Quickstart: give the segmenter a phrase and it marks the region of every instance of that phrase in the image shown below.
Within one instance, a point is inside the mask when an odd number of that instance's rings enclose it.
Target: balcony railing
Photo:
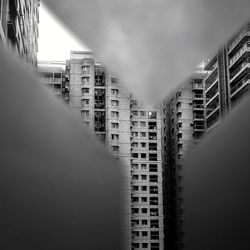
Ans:
[[[212,105],[210,104],[214,102],[214,100],[218,99],[216,98],[218,97],[219,99],[219,92],[216,92],[215,95],[210,98],[207,98],[206,101],[206,106]]]
[[[245,43],[243,47],[234,55],[232,59],[230,59],[229,63],[229,67],[231,67],[233,63],[237,61],[245,52],[250,52],[250,43],[248,42],[246,43]]]
[[[246,58],[240,65],[240,66],[237,67],[230,75],[230,79],[232,79],[246,66],[249,62],[250,64],[250,58]]]
[[[205,84],[207,88],[215,82],[218,76],[218,71],[216,66],[216,69],[215,69],[209,74],[205,80]]]
[[[250,83],[250,75],[247,75],[244,79],[239,82],[232,88],[231,89],[230,94],[231,92],[231,95],[236,92],[240,87],[241,89],[241,86],[246,85]]]
[[[204,115],[202,114],[194,114],[194,119],[204,119]]]
[[[218,104],[213,107],[214,108],[206,109],[206,115],[207,117],[211,115],[209,114],[211,114],[216,111],[219,107],[219,103],[217,103]]]
[[[194,130],[204,130],[205,128],[205,126],[203,125],[194,125],[193,129],[194,127]]]
[[[229,52],[231,52],[234,47],[241,41],[244,36],[249,35],[250,37],[250,31],[249,33],[250,29],[248,24],[247,26],[235,39],[230,45],[229,48]]]
[[[200,104],[194,104],[193,107],[193,109],[204,109],[204,105]]]
[[[202,89],[203,87],[203,85],[198,83],[193,83],[193,89]]]
[[[193,98],[195,99],[199,98],[197,99],[200,99],[204,97],[202,94],[195,94]]]

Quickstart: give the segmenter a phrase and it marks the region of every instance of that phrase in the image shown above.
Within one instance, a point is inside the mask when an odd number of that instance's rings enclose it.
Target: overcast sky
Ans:
[[[84,45],[69,32],[48,10],[42,3],[39,11],[40,19],[39,27],[38,52],[38,60],[46,60],[63,61],[69,58],[71,50],[90,50]]]

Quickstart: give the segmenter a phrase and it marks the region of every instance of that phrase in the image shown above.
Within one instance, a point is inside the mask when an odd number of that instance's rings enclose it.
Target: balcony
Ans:
[[[228,50],[229,50],[228,54],[230,55],[234,53],[238,50],[241,45],[245,43],[245,41],[249,39],[250,35],[249,26],[248,24],[243,30],[234,40],[229,46]]]
[[[250,52],[250,43],[248,42],[246,43],[245,43],[241,49],[230,59],[229,64],[229,68],[230,68],[237,62],[243,61],[238,59],[242,59],[246,59],[244,58],[249,57],[248,53]]]
[[[202,84],[198,83],[194,83],[192,84],[193,88],[193,92],[195,90],[203,90],[203,84],[201,83]]]
[[[217,106],[210,109],[207,109],[206,112],[206,118],[207,120],[211,117],[218,112],[219,112],[220,107],[218,104]]]
[[[207,77],[205,80],[205,83],[206,89],[210,87],[208,86],[211,86],[217,79],[218,81],[218,71],[217,66]]]
[[[232,87],[230,93],[231,93],[231,97],[235,95],[236,93],[237,92],[244,88],[244,87],[250,83],[250,75],[248,75],[239,82]]]
[[[215,93],[215,95],[213,97],[209,98],[206,99],[206,107],[207,107],[212,104],[215,100],[219,99],[219,92]]]
[[[204,131],[205,129],[205,125],[204,124],[202,125],[194,125],[193,128],[194,133],[195,132]]]
[[[202,104],[194,104],[193,107],[193,111],[198,110],[204,110],[204,105]]]
[[[195,113],[193,117],[193,120],[204,120],[204,115],[202,114],[197,114]]]
[[[177,138],[177,145],[183,144],[183,139],[181,138]]]
[[[230,73],[230,82],[232,82],[238,79],[241,74],[246,72],[247,73],[249,72],[250,64],[250,58],[246,58],[234,71]]]
[[[212,71],[216,66],[217,58],[217,54],[214,54],[216,55],[212,55],[214,56],[210,58],[206,63],[204,69],[207,71]]]
[[[203,100],[204,96],[203,94],[196,94],[193,96],[193,100]]]

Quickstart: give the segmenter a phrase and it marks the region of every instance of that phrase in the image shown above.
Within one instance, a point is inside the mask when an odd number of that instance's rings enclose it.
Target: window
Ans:
[[[140,116],[143,116],[141,117],[146,116],[146,111],[140,111]]]
[[[141,168],[142,170],[146,170],[147,169],[147,165],[145,164],[141,164]]]
[[[138,153],[132,153],[132,157],[134,158],[138,158]]]
[[[141,202],[147,202],[147,197],[141,197]]]
[[[89,92],[89,88],[82,88],[82,94],[90,93]]]
[[[159,238],[159,231],[151,231],[150,234],[150,239],[153,240],[158,240]]]
[[[111,134],[111,139],[116,141],[119,140],[119,135],[117,134]]]
[[[82,83],[84,84],[88,84],[89,82],[89,77],[82,77]]]
[[[148,248],[148,243],[142,243],[142,248]]]
[[[132,186],[132,190],[134,191],[138,191],[139,190],[139,186]]]
[[[82,105],[89,105],[89,99],[82,99],[81,102]]]
[[[95,111],[94,114],[94,130],[97,132],[105,132],[105,112],[103,111]]]
[[[94,94],[95,92],[95,109],[105,109],[105,90],[103,89],[95,89]]]
[[[142,148],[145,148],[146,147],[146,143],[144,142],[142,142],[141,145]]]
[[[119,106],[119,101],[115,100],[111,100],[111,105],[114,106]]]
[[[150,205],[158,205],[158,197],[150,197]]]
[[[119,128],[119,123],[111,123],[111,128],[115,129],[118,128]]]
[[[150,175],[150,179],[149,177],[150,181],[151,182],[158,182],[158,176],[156,175]]]
[[[105,72],[103,67],[96,67],[95,70],[95,86],[105,86]]]
[[[182,127],[182,122],[181,124],[180,122],[176,124],[176,127],[177,129]]]
[[[117,111],[111,111],[111,117],[114,118],[119,118],[119,112]]]
[[[152,151],[156,151],[157,149],[157,143],[149,143],[149,150]]]
[[[133,208],[131,209],[132,211],[131,210],[132,214],[140,213],[139,212],[139,208]]]
[[[146,127],[146,122],[145,121],[141,121],[140,124],[141,127]]]
[[[134,142],[130,145],[134,148],[138,148],[138,143],[136,142]]]
[[[147,133],[149,134],[149,140],[157,140],[157,133],[155,132],[151,132]]]
[[[147,156],[147,154],[145,153],[141,153],[141,158],[146,158]]]
[[[135,236],[139,236],[139,231],[132,231],[132,235]]]
[[[150,220],[150,228],[159,228],[159,220]]]
[[[182,133],[178,133],[177,136],[177,138],[182,138]]]
[[[132,126],[137,127],[138,126],[138,122],[136,121],[132,121],[131,124]]]
[[[139,248],[139,243],[132,243],[132,249],[137,248]]]
[[[132,224],[135,225],[139,225],[139,220],[134,219],[133,221],[132,219]]]
[[[150,208],[150,216],[159,216],[159,213],[158,208]]]
[[[139,202],[139,197],[132,197],[132,202]]]
[[[157,112],[153,111],[152,111],[148,113],[148,118],[151,119],[156,119],[157,117]]]
[[[82,110],[81,112],[81,116],[84,118],[89,118],[89,110]]]
[[[141,186],[141,191],[147,191],[147,186]]]
[[[158,186],[150,186],[150,194],[158,194]]]
[[[148,231],[142,231],[142,236],[144,237],[148,236]]]
[[[147,175],[141,175],[141,179],[144,180],[148,179],[147,178]]]
[[[137,164],[132,164],[133,171],[134,170],[138,170],[139,169],[139,165]]]
[[[181,93],[182,94],[179,90],[176,94],[177,99],[179,97],[181,97]]]
[[[119,152],[119,146],[112,146],[112,150],[115,152]]]
[[[134,116],[138,116],[138,111],[131,111],[131,114]]]
[[[133,132],[130,134],[134,137],[138,137],[138,132]]]
[[[147,225],[147,220],[142,220],[141,223],[142,221],[142,225]]]
[[[140,135],[141,133],[141,137],[146,137],[146,132],[141,132]]]
[[[149,161],[157,161],[157,154],[153,153],[155,154],[151,153],[149,155]]]
[[[118,79],[116,78],[111,78],[111,83],[115,84],[118,83]]]
[[[181,107],[181,102],[179,100],[176,104],[176,107],[179,108]]]
[[[149,122],[148,125],[149,129],[152,130],[156,130],[157,128],[157,122]]]
[[[157,172],[158,171],[158,167],[157,164],[149,164],[149,172]]]
[[[89,72],[90,68],[90,66],[82,66],[82,70],[84,74],[85,73]]]
[[[117,89],[111,89],[112,96],[113,95],[118,95],[119,94],[119,90]]]
[[[137,175],[133,175],[132,178],[134,180],[138,180],[139,178],[139,176]]]
[[[177,119],[178,118],[182,117],[182,112],[177,112],[176,117],[177,115]]]

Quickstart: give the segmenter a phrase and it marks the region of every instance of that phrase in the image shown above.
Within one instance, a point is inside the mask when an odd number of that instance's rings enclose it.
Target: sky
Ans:
[[[52,61],[50,60],[57,61],[64,61],[70,57],[70,50],[83,50],[85,51],[90,49],[87,46],[83,44],[54,16],[42,3],[39,11],[40,19],[39,28],[38,51],[38,60],[40,61],[47,60]]]

